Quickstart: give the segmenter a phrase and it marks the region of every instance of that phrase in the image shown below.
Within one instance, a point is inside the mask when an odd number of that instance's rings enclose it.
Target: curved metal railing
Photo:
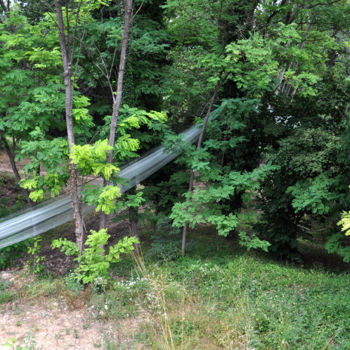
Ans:
[[[10,219],[4,218],[0,224],[0,249],[35,236],[73,220],[73,211],[71,199],[67,194],[59,197],[55,200],[24,211],[17,214],[12,214]],[[156,148],[143,157],[122,168],[120,172],[119,176],[125,179],[127,184],[122,187],[122,192],[124,192],[147,178],[173,160],[178,156],[180,152],[172,152],[168,151],[162,146]],[[198,137],[201,129],[197,126],[193,126],[181,134],[184,141],[193,143]],[[94,207],[84,206],[84,213],[92,211]]]

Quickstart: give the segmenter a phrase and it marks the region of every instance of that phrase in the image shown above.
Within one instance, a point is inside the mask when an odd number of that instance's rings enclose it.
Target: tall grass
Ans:
[[[173,261],[165,262],[144,261],[137,261],[137,267],[127,281],[123,281],[124,288],[119,282],[119,295],[125,293],[132,296],[128,305],[132,304],[139,327],[133,335],[137,339],[137,343],[147,349],[314,349],[350,349],[350,327],[347,322],[350,311],[350,292],[349,287],[350,277],[348,273],[337,274],[317,269],[308,269],[275,262],[250,254],[238,252],[231,252],[224,248],[216,252],[216,247],[211,252],[211,257],[204,257],[198,252],[190,256]],[[133,285],[131,293],[126,287],[129,282]],[[143,282],[133,284],[138,279]]]

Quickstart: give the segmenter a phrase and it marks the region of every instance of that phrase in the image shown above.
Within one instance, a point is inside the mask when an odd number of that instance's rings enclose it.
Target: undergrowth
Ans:
[[[133,318],[140,319],[137,331],[131,336],[148,349],[334,349],[350,349],[350,327],[348,323],[350,293],[349,288],[350,276],[345,273],[338,274],[318,269],[310,269],[274,262],[258,255],[229,250],[224,243],[208,245],[205,237],[196,247],[190,256],[163,262],[149,258],[146,250],[144,260],[135,268],[130,267],[131,272],[121,280],[115,281],[113,287],[101,294],[95,293],[92,300],[97,318],[110,319]]]
[[[95,320],[132,324],[135,326],[121,329],[117,339],[123,339],[123,347],[111,338],[105,340],[105,349],[181,349],[185,350],[224,349],[350,349],[350,329],[348,318],[350,311],[349,274],[332,272],[317,268],[307,268],[276,262],[256,253],[250,253],[228,246],[227,241],[202,232],[193,238],[192,252],[187,256],[169,259],[160,259],[154,255],[154,244],[148,243],[143,250],[144,256],[135,261],[130,256],[113,267],[112,280],[105,289],[82,286],[69,274],[63,278],[32,278],[14,293],[9,285],[0,286],[0,301],[9,302],[16,298],[27,299],[46,298],[64,298],[70,308],[85,308]]]

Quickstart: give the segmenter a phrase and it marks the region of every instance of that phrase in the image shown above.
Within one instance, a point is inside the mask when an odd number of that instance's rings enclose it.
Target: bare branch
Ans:
[[[130,23],[132,22],[138,13],[141,9],[144,3],[144,2],[143,0],[139,7],[135,12],[135,13],[132,17]]]
[[[7,13],[8,10],[3,0],[0,0],[0,5],[4,12]]]
[[[84,29],[81,37],[79,41],[79,48],[77,57],[73,74],[73,88],[74,86],[75,80],[79,63],[80,55],[83,41],[86,31],[86,25],[84,25]],[[72,42],[75,43],[74,37],[73,39],[74,41]],[[73,56],[73,51],[72,53],[72,58]],[[74,44],[72,45],[75,46]],[[73,49],[74,51],[74,48]]]
[[[70,52],[71,47],[70,38],[70,24],[69,15],[68,0],[65,0],[65,6],[66,24],[66,33],[67,31],[66,38],[67,52],[69,65],[71,65],[72,61],[73,53]]]
[[[80,15],[80,10],[82,5],[82,1],[84,0],[80,0],[77,10],[75,18],[75,22],[73,36],[73,43],[71,51],[71,57],[74,57],[75,43],[76,33],[78,25],[78,23]],[[85,32],[86,27],[86,23],[85,21],[84,30]],[[80,43],[81,45],[81,40]],[[85,33],[84,34],[85,36]]]
[[[109,73],[109,77],[113,76],[112,75],[112,72],[116,56],[117,50],[117,46],[116,44],[113,54],[113,56],[111,64]]]

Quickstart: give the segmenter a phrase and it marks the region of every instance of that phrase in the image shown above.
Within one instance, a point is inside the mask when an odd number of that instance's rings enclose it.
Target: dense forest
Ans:
[[[152,249],[161,250],[164,261],[179,261],[178,274],[187,261],[184,257],[197,249],[193,237],[200,241],[201,256],[209,259],[212,253],[220,260],[219,245],[234,246],[246,257],[248,270],[253,269],[251,251],[261,258],[301,266],[306,263],[305,247],[318,247],[327,259],[334,253],[345,263],[350,262],[350,148],[350,2],[345,0],[63,0],[0,0],[0,149],[7,157],[23,198],[28,208],[65,193],[70,193],[74,212],[74,241],[56,235],[51,247],[75,258],[74,280],[82,286],[94,285],[100,292],[112,284],[110,269],[129,252],[143,266],[142,252],[150,240],[141,227],[153,227],[161,233],[152,240]],[[137,159],[159,145],[180,156],[124,194],[121,190],[126,181],[119,175],[122,166]],[[342,342],[323,334],[310,340],[285,340],[289,337],[274,334],[275,344],[270,338],[247,336],[246,343],[217,343],[218,348],[249,349],[349,348],[350,340]],[[128,223],[123,237],[113,245],[108,245],[110,224],[119,219]],[[159,349],[183,348],[185,342],[162,326],[164,341]],[[183,141],[180,133],[195,124],[200,131],[198,139],[193,143]],[[95,207],[93,231],[85,221],[82,207],[87,204]],[[256,332],[267,335],[270,317],[265,315],[257,321]],[[31,240],[30,254],[37,256],[41,237]],[[0,253],[0,263],[16,250],[16,246]],[[216,349],[198,342],[185,348]],[[239,273],[235,270],[217,271],[217,276]],[[40,257],[36,258],[35,269],[40,270]],[[339,335],[345,329],[340,327],[335,332]],[[211,244],[218,249],[213,253],[210,248]],[[229,264],[230,257],[221,257]],[[4,188],[6,176],[0,183]],[[244,327],[236,320],[236,327]]]

